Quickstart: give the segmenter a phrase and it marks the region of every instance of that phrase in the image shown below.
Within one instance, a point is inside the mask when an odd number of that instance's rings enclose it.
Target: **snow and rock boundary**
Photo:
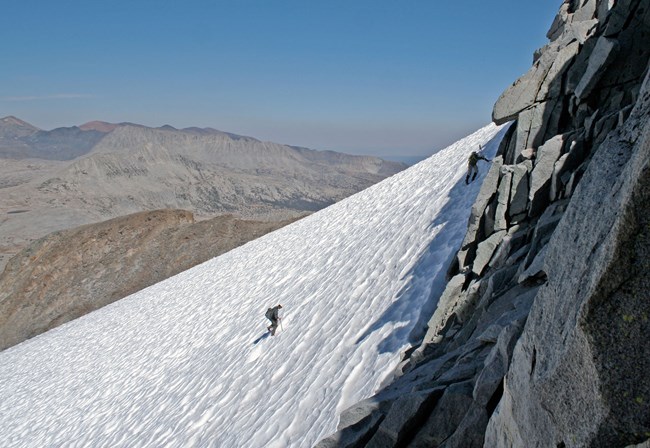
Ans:
[[[450,279],[429,322],[427,335],[397,372],[397,379],[373,397],[354,405],[342,414],[338,432],[319,442],[318,447],[373,447],[414,446],[515,448],[524,447],[607,447],[646,446],[650,437],[650,345],[648,286],[650,142],[650,6],[647,1],[565,0],[547,36],[552,41],[536,53],[533,68],[504,92],[494,108],[493,119],[498,123],[514,120],[473,206],[466,236],[449,271]]]
[[[309,447],[334,430],[341,411],[376,392],[396,367],[415,334],[424,335],[422,310],[432,310],[444,283],[444,270],[464,235],[464,227],[481,183],[463,184],[468,154],[482,144],[488,157],[495,155],[506,128],[491,124],[428,159],[345,200],[150,287],[0,353],[0,438],[5,446],[138,446]],[[284,309],[282,325],[276,337],[265,337],[265,309],[280,302]],[[487,174],[486,166],[481,167],[481,178]]]

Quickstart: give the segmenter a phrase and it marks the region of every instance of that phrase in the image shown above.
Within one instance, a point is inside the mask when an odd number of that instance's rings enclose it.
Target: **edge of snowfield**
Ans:
[[[335,430],[338,416],[345,408],[374,394],[400,361],[401,352],[409,346],[411,332],[419,334],[443,287],[446,265],[463,239],[471,206],[489,165],[480,161],[481,177],[467,187],[464,183],[467,156],[482,143],[486,157],[493,157],[506,128],[490,124],[420,163],[330,207],[99,310],[0,353],[0,438],[3,446],[122,446],[308,447]],[[284,305],[283,327],[275,337],[265,337],[265,309],[278,303]]]

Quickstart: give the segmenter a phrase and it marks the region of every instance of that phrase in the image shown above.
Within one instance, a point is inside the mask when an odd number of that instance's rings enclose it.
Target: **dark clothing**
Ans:
[[[481,160],[487,161],[489,160],[475,152],[471,152],[473,153],[469,156],[468,163],[468,168],[471,167],[476,167],[478,161]]]
[[[470,181],[471,176],[471,181],[475,180],[478,174],[478,168],[477,164],[479,160],[489,161],[489,160],[475,152],[472,152],[468,160],[468,169],[467,174],[465,179],[465,183],[468,184]]]
[[[471,180],[474,180],[478,173],[478,168],[476,164],[472,165],[473,164],[468,164],[468,171],[466,177],[466,182],[468,181],[471,176]]]
[[[279,316],[279,312],[280,306],[276,306],[268,309],[265,315],[271,322],[271,324],[268,328],[272,335],[274,335],[275,331],[277,328],[279,324],[280,317]]]
[[[267,310],[266,317],[272,321],[277,321],[279,318],[279,311],[280,307],[276,306],[277,307],[270,308]]]

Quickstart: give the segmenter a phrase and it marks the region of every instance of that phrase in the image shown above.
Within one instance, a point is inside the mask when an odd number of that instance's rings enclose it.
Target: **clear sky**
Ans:
[[[14,115],[44,129],[75,125],[94,120],[114,122],[131,121],[149,126],[210,127],[280,143],[361,154],[390,155],[426,155],[459,139],[490,121],[492,107],[501,92],[531,67],[533,50],[547,43],[545,35],[562,1],[528,0],[273,0],[190,0],[180,1],[158,0],[23,0],[3,1],[0,22],[0,116]]]

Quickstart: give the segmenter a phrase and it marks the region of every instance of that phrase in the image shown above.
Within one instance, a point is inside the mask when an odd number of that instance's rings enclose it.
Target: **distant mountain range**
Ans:
[[[7,258],[32,241],[51,232],[142,211],[171,208],[189,210],[200,220],[228,213],[247,219],[264,220],[286,219],[317,210],[359,191],[403,169],[406,165],[368,156],[355,156],[329,151],[320,151],[268,142],[209,128],[177,129],[168,125],[152,128],[132,123],[111,123],[92,121],[79,126],[42,130],[13,116],[0,118],[0,259],[1,270]]]

